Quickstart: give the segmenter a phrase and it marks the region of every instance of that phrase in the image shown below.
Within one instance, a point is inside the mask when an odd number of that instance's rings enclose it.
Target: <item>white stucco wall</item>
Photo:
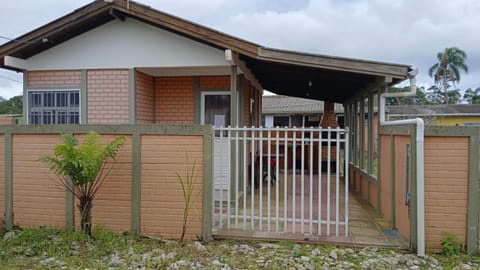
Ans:
[[[30,70],[112,68],[153,67],[178,67],[223,66],[228,65],[224,57],[224,51],[217,49],[175,34],[138,21],[134,19],[127,18],[125,21],[115,20],[83,34],[41,53],[27,59],[27,65]]]

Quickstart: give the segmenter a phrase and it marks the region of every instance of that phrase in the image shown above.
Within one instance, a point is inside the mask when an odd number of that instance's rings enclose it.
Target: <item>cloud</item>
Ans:
[[[427,76],[427,69],[436,62],[436,53],[447,47],[458,46],[467,52],[470,71],[468,75],[463,75],[459,87],[463,89],[480,86],[480,36],[477,29],[480,24],[480,0],[458,0],[454,1],[432,0],[278,0],[214,0],[204,1],[182,0],[137,0],[154,8],[265,46],[322,54],[407,64],[419,68],[418,82],[422,84],[432,84],[432,79]],[[4,3],[1,8],[5,11],[0,18],[0,25],[7,26],[0,29],[0,35],[16,37],[76,9],[90,2],[90,0],[47,0],[41,1],[17,0]]]

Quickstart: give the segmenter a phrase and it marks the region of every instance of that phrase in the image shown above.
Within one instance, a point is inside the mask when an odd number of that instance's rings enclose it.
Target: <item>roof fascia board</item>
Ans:
[[[28,70],[29,65],[27,60],[21,59],[16,57],[10,56],[8,56],[8,55],[4,57],[4,65],[8,67],[12,68],[16,70]]]
[[[37,41],[47,36],[52,33],[63,30],[67,25],[71,24],[80,19],[84,19],[92,17],[109,9],[111,4],[101,1],[96,1],[78,9],[47,24],[33,30],[19,37],[14,41],[11,41],[1,46],[0,47],[0,56],[3,55],[11,54],[10,50],[11,51],[18,51],[27,46],[31,46],[30,42]]]
[[[410,67],[406,65],[402,65],[370,61],[337,57],[296,52],[260,47],[258,50],[259,59],[270,60],[268,61],[307,66],[324,68],[334,70],[379,76],[388,76],[403,80],[407,78],[408,71]]]

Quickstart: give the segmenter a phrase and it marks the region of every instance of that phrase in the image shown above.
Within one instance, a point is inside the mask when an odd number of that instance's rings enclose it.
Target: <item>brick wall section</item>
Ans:
[[[155,98],[156,102],[155,107],[155,123],[160,124],[194,124],[194,88],[193,77],[157,77],[155,85]]]
[[[88,124],[116,124],[129,123],[129,93],[128,70],[89,70],[87,73],[88,105]]]
[[[107,230],[119,233],[127,232],[131,230],[132,189],[132,148],[131,137],[127,135],[127,140],[125,144],[118,153],[116,158],[117,162],[112,169],[103,186],[93,202],[92,215],[92,222],[94,226],[99,225]],[[75,227],[80,230],[80,212],[78,209],[78,200],[75,200],[74,208],[75,218]],[[122,135],[115,136],[113,135],[102,135],[104,145],[110,142],[115,138]],[[83,135],[76,135],[82,142]]]
[[[80,87],[81,83],[81,71],[77,70],[67,70],[65,71],[30,71],[26,74],[28,74],[28,88],[45,87],[59,87],[63,86]]]
[[[141,233],[145,235],[159,236],[174,239],[179,237],[181,232],[184,205],[184,201],[181,187],[176,172],[184,176],[187,168],[191,169],[191,165],[195,160],[195,179],[193,203],[193,207],[191,211],[186,239],[194,239],[201,237],[202,227],[202,216],[203,162],[203,141],[201,136],[164,136],[142,135],[142,153],[141,157],[142,165],[141,202]],[[189,160],[187,165],[187,155]]]
[[[14,154],[13,159],[13,201],[14,223],[23,226],[45,226],[64,227],[66,222],[65,213],[65,192],[55,184],[56,177],[45,165],[38,161],[40,157],[53,154],[54,146],[60,142],[60,135],[34,135],[13,135]]]
[[[143,73],[136,72],[136,118],[138,124],[150,124],[154,123],[154,112],[153,108],[154,104],[153,85],[153,78]]]
[[[335,114],[334,109],[335,104],[332,102],[324,102],[324,112],[320,126],[323,128],[329,128],[327,127],[336,128],[338,125],[338,123],[337,123]]]
[[[426,245],[428,250],[440,251],[440,240],[443,238],[442,231],[449,231],[459,236],[463,244],[466,244],[467,216],[468,184],[468,165],[469,137],[426,137],[425,142],[425,215]]]
[[[4,134],[0,135],[0,229],[4,225],[2,221],[4,221],[5,203],[5,189],[4,164],[5,158],[4,160],[5,154],[4,156],[5,144],[5,139]]]
[[[211,89],[230,90],[230,76],[203,76],[205,77],[200,77],[199,82],[199,88],[203,90]]]

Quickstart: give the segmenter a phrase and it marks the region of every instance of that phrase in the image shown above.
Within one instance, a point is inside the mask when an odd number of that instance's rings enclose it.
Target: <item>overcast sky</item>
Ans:
[[[464,50],[468,56],[467,62],[470,72],[462,75],[461,80],[457,87],[462,90],[480,87],[480,0],[458,0],[452,1],[436,0],[262,0],[141,0],[141,2],[157,9],[268,47],[322,54],[389,62],[411,65],[419,69],[417,84],[421,86],[428,86],[432,84],[432,79],[428,77],[428,68],[436,62],[436,53],[448,47],[456,46]],[[89,0],[17,0],[3,2],[0,20],[0,36],[14,38],[43,25],[90,2]],[[0,96],[11,97],[22,93],[22,75],[14,72],[0,70]],[[0,39],[0,44],[5,43],[5,39]]]

